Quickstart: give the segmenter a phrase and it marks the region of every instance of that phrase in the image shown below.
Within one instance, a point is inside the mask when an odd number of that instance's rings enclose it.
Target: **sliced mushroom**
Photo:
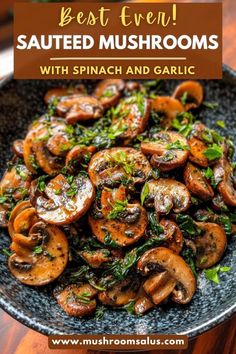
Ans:
[[[0,204],[0,227],[4,228],[8,227],[8,214],[11,208],[11,206],[8,202]]]
[[[172,97],[166,96],[157,96],[152,102],[152,109],[159,115],[161,119],[160,123],[163,127],[167,128],[171,127],[172,123],[172,122],[176,117],[180,113],[184,112],[184,108],[182,104],[176,99]]]
[[[98,99],[94,97],[90,96],[75,95],[73,96],[64,98],[58,103],[57,107],[57,111],[58,115],[66,118],[67,123],[74,124],[79,121],[84,121],[92,119],[97,119],[101,117],[103,113],[103,108]]]
[[[107,305],[115,307],[123,306],[127,304],[131,301],[135,299],[136,297],[139,284],[136,279],[132,278],[128,278],[115,285],[110,289],[99,293],[98,296],[100,302],[101,302],[105,305]]]
[[[79,286],[75,284],[70,284],[72,285],[67,286],[63,291],[56,294],[56,298],[58,303],[69,316],[80,317],[86,316],[91,314],[95,311],[96,307],[96,300],[93,298],[96,296],[97,292],[93,287],[88,284],[84,284]]]
[[[96,88],[94,92],[94,96],[98,99],[99,99],[104,109],[106,109],[116,105],[118,102],[125,87],[125,83],[123,80],[119,79],[108,79],[101,81],[96,87]]]
[[[94,215],[90,214],[88,218],[88,221],[92,231],[99,241],[103,243],[112,247],[122,247],[130,245],[136,242],[143,236],[148,223],[147,219],[147,215],[145,209],[138,203],[133,204],[128,204],[118,220],[118,218],[112,219],[106,219],[103,215],[99,218]]]
[[[215,181],[218,182],[217,186],[218,192],[222,195],[224,202],[228,205],[232,206],[236,206],[236,195],[235,182],[233,174],[233,170],[232,166],[226,157],[222,157],[222,158],[218,160],[213,169]]]
[[[188,143],[190,147],[190,152],[189,159],[193,162],[202,167],[208,167],[209,162],[208,161],[207,157],[204,154],[204,153],[207,149],[207,145],[202,141],[194,137],[193,137],[188,140]]]
[[[67,97],[72,95],[85,94],[86,92],[84,85],[79,85],[75,87],[60,87],[51,89],[48,91],[47,92],[44,97],[44,100],[46,104],[49,104],[54,102],[54,100],[59,100],[64,97]]]
[[[100,268],[111,260],[110,251],[106,249],[97,249],[99,250],[87,251],[81,251],[80,254],[83,259],[93,268]]]
[[[141,144],[141,151],[146,155],[152,155],[151,164],[160,169],[161,171],[166,172],[182,166],[184,165],[188,157],[189,153],[189,148],[187,140],[182,135],[177,133],[173,131],[162,131],[154,135],[153,140],[148,142],[144,141]]]
[[[98,152],[94,154],[89,164],[88,171],[89,176],[92,182],[96,186],[101,185],[105,185],[110,187],[120,183],[125,179],[131,180],[134,183],[143,183],[147,178],[151,171],[151,167],[147,159],[141,152],[133,148],[119,147],[114,148],[106,149]]]
[[[146,293],[151,297],[152,301],[155,305],[157,305],[161,303],[169,297],[169,296],[173,291],[175,287],[177,282],[174,278],[170,276],[169,272],[165,271],[160,273],[150,275],[150,277],[144,282],[143,287]]]
[[[205,201],[206,201],[213,198],[214,196],[214,192],[210,184],[205,177],[200,169],[190,163],[187,163],[187,164],[184,171],[184,180],[187,187],[193,194],[197,196],[201,199]]]
[[[164,240],[165,246],[172,250],[174,253],[178,254],[181,252],[183,245],[183,236],[181,231],[178,226],[174,221],[165,219],[161,219],[160,224],[160,226],[162,226],[164,230]]]
[[[178,85],[175,90],[173,94],[173,97],[182,101],[185,94],[186,98],[185,96],[186,103],[184,105],[186,111],[190,110],[191,109],[196,108],[201,105],[201,104],[203,100],[203,96],[204,94],[202,85],[198,82],[196,81],[192,81],[188,80],[190,81],[185,81]]]
[[[15,140],[13,143],[13,151],[18,157],[23,158],[23,140],[21,139],[17,139],[19,140]]]
[[[64,176],[60,174],[51,180],[47,185],[45,189],[45,193],[46,199],[43,195],[37,198],[35,207],[38,215],[43,220],[51,224],[62,225],[76,221],[87,212],[94,198],[95,194],[94,187],[88,178],[83,176],[74,177],[72,187],[68,182]]]
[[[86,159],[90,160],[91,156],[95,153],[96,149],[96,147],[94,146],[86,146],[82,147],[80,146],[76,146],[71,150],[70,150],[66,156],[66,166],[69,166],[70,171],[72,172],[78,168],[79,168],[81,163],[83,163],[85,159],[88,160]]]
[[[24,211],[32,208],[32,206],[30,202],[28,201],[23,201],[19,203],[14,207],[14,208],[11,213],[9,220],[8,229],[9,234],[12,239],[15,232],[14,223],[16,218]],[[18,230],[22,231],[21,229]]]
[[[104,217],[108,217],[111,212],[113,208],[115,203],[119,202],[124,202],[126,199],[126,188],[122,185],[117,188],[112,189],[104,188],[101,193],[101,200],[100,202],[101,206],[101,210]],[[121,203],[119,204],[122,205]]]
[[[134,310],[135,314],[140,315],[144,314],[146,312],[155,306],[154,304],[146,293],[143,288],[143,285],[141,285],[137,295],[137,299],[134,305]]]
[[[32,179],[31,175],[25,165],[21,164],[13,165],[10,169],[5,172],[0,182],[0,195],[9,194],[16,200],[19,200],[28,195],[28,190]]]
[[[53,225],[46,225],[41,229],[41,233],[43,236],[43,241],[40,246],[41,248],[35,253],[33,248],[32,250],[28,249],[26,255],[21,256],[15,253],[9,257],[8,263],[11,273],[21,282],[27,285],[40,286],[48,284],[58,278],[65,268],[68,260],[68,242],[66,237],[62,231],[57,227]]]
[[[145,187],[148,191],[148,194],[145,199],[144,204],[149,207],[153,207],[154,206],[157,213],[168,214],[172,209],[176,213],[180,213],[185,211],[189,208],[191,201],[191,197],[189,192],[186,186],[182,183],[172,179],[167,179],[161,178],[157,180],[151,180],[147,182]]]
[[[59,173],[63,166],[63,162],[59,157],[55,156],[52,155],[46,146],[44,141],[37,140],[39,141],[35,141],[33,147],[33,151],[35,155],[36,160],[38,164],[45,173],[51,175],[58,173]]]
[[[195,245],[197,250],[196,259],[196,264],[198,268],[203,269],[211,267],[217,263],[221,258],[227,246],[227,238],[225,232],[223,228],[217,224],[208,222],[196,222],[197,227],[202,230],[202,234],[196,236],[194,240]]]
[[[126,145],[139,134],[141,134],[145,129],[149,118],[151,107],[151,101],[145,98],[141,94],[140,96],[136,95],[137,96],[132,96],[127,98],[121,102],[119,106],[114,110],[112,119],[112,123],[117,125],[118,128],[125,128],[125,131],[118,137],[122,139],[125,145]]]
[[[139,91],[141,91],[142,92],[144,88],[138,81],[128,81],[125,83],[125,87],[126,91],[131,92],[129,93],[133,93]]]
[[[191,301],[196,289],[196,280],[190,268],[184,260],[178,255],[177,255],[170,250],[166,248],[162,247],[158,247],[147,251],[142,255],[138,262],[137,267],[138,271],[143,275],[148,275],[150,271],[155,269],[163,271],[162,272],[166,271],[171,278],[177,283],[172,293],[172,300],[178,303],[185,304]]]

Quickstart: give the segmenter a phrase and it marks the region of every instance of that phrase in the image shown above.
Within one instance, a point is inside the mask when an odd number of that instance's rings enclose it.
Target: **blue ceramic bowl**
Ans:
[[[172,304],[159,307],[142,317],[133,316],[122,311],[108,310],[102,319],[98,320],[92,318],[88,319],[71,318],[58,306],[52,295],[52,287],[35,288],[22,285],[9,273],[7,266],[7,258],[4,254],[0,253],[0,306],[14,318],[31,328],[44,334],[148,334],[157,333],[186,334],[190,337],[198,335],[227,319],[236,311],[236,238],[232,238],[220,264],[232,267],[230,272],[222,273],[220,286],[206,280],[203,274],[199,276],[197,291],[191,303],[185,307]],[[1,156],[0,167],[2,172],[6,165],[6,161],[11,157],[10,146],[14,139],[23,137],[29,122],[33,120],[36,115],[44,112],[43,96],[49,87],[58,86],[61,82],[57,81],[33,80],[18,80],[8,79],[0,84],[0,146]],[[227,133],[236,141],[236,73],[224,66],[223,71],[223,79],[203,82],[206,92],[206,100],[220,103],[216,110],[207,110],[202,111],[203,120],[207,125],[215,128],[216,119],[225,120]],[[1,230],[0,247],[8,247],[10,242],[6,231]],[[172,80],[164,82],[163,93],[170,93],[177,82]],[[95,82],[86,80],[86,85],[92,87]]]

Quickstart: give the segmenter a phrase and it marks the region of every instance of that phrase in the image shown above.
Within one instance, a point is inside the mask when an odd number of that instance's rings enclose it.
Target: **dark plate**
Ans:
[[[4,254],[0,254],[0,306],[17,320],[30,327],[45,334],[121,334],[182,333],[187,334],[191,337],[198,335],[218,324],[233,314],[236,308],[236,237],[230,243],[221,264],[233,267],[229,273],[221,273],[221,285],[214,284],[204,278],[203,273],[198,279],[198,289],[191,303],[186,306],[180,306],[173,304],[156,309],[141,318],[130,315],[122,311],[108,310],[101,320],[89,319],[79,319],[68,317],[59,307],[51,295],[51,287],[36,288],[21,285],[16,279],[12,277],[7,268],[7,258]],[[2,171],[10,155],[10,147],[13,140],[24,136],[28,123],[45,110],[42,97],[49,87],[60,85],[60,81],[32,80],[14,80],[10,79],[0,84],[0,148],[1,156],[0,167]],[[213,128],[217,119],[225,120],[227,129],[225,133],[231,135],[235,143],[236,137],[236,73],[224,66],[224,80],[204,81],[207,101],[219,102],[219,107],[215,110],[203,110],[203,120]],[[1,231],[0,247],[9,247],[9,238],[6,231]],[[170,93],[177,82],[173,80],[164,82],[164,92]],[[92,81],[86,81],[90,86],[94,85]]]

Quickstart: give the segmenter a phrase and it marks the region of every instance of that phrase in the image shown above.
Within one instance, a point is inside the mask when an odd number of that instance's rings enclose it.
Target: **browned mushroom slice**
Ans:
[[[63,166],[63,162],[60,157],[52,155],[46,146],[45,142],[40,140],[38,140],[34,142],[33,146],[33,150],[37,163],[43,171],[47,174],[52,175],[58,173],[59,173]]]
[[[0,227],[4,228],[8,227],[9,222],[8,219],[8,215],[9,211],[11,208],[11,207],[10,203],[6,203],[8,202],[0,204]]]
[[[193,194],[197,196],[201,199],[205,201],[206,201],[213,198],[214,196],[214,192],[210,184],[205,177],[200,169],[190,163],[187,163],[187,164],[184,171],[184,180],[187,187]]]
[[[145,98],[141,95],[138,94],[127,98],[119,104],[119,106],[114,110],[112,119],[112,123],[117,125],[118,128],[125,128],[125,130],[119,137],[123,139],[125,146],[134,138],[145,130],[149,118],[151,107],[151,101]]]
[[[103,108],[100,103],[95,97],[89,96],[75,95],[71,97],[65,97],[58,103],[57,108],[57,112],[59,116],[65,117],[67,122],[70,124],[74,124],[78,121],[84,121],[92,119],[97,119],[101,117],[103,113]]]
[[[99,250],[89,251],[81,251],[80,254],[83,259],[93,268],[100,268],[105,264],[111,260],[110,253],[110,251],[106,249],[97,249]]]
[[[104,188],[101,193],[101,203],[100,201],[101,206],[101,210],[104,217],[108,217],[109,219],[109,215],[112,211],[115,205],[116,206],[120,206],[120,208],[124,207],[125,200],[128,205],[128,201],[126,201],[126,188],[122,185],[117,188],[112,189]]]
[[[91,314],[95,311],[96,307],[96,300],[93,298],[96,296],[97,292],[93,287],[88,284],[84,284],[79,286],[75,284],[70,284],[72,285],[67,286],[63,291],[56,294],[56,298],[58,303],[69,316],[80,317],[86,316]]]
[[[119,79],[107,79],[100,82],[99,83],[96,88],[94,92],[94,96],[99,99],[104,109],[106,109],[116,105],[118,102],[125,87],[125,84],[123,80]]]
[[[124,179],[130,179],[134,183],[143,183],[147,178],[151,171],[151,167],[147,159],[141,152],[133,148],[119,147],[114,148],[106,149],[98,152],[93,156],[89,164],[88,170],[89,176],[93,184],[97,186],[102,184],[112,186],[116,183],[120,183]]]
[[[9,257],[8,263],[11,273],[21,282],[26,285],[39,286],[45,285],[53,281],[60,276],[67,264],[68,258],[68,242],[66,237],[62,231],[57,227],[53,225],[47,225],[42,228],[41,232],[43,239],[42,244],[38,246],[37,251],[36,249],[28,250],[26,256],[21,256],[16,253]]]
[[[187,159],[189,154],[189,148],[187,140],[180,134],[172,131],[162,131],[154,135],[153,141],[145,141],[141,143],[141,150],[144,154],[148,155],[152,155],[151,164],[158,168],[162,171],[166,172],[182,166],[183,166]]]
[[[187,111],[191,109],[196,108],[201,105],[201,104],[203,100],[203,89],[202,85],[198,82],[196,81],[192,81],[188,80],[190,81],[185,81],[178,85],[175,90],[173,94],[173,97],[178,99],[182,101],[186,101],[186,103],[184,103],[185,110]]]
[[[30,202],[28,201],[23,201],[19,203],[14,207],[14,208],[11,213],[9,220],[8,229],[9,234],[13,239],[13,236],[15,232],[14,228],[14,224],[15,220],[21,213],[22,212],[31,208],[32,206]]]
[[[198,139],[194,137],[193,137],[188,140],[188,143],[190,147],[190,152],[189,159],[193,162],[197,164],[202,167],[207,167],[208,165],[208,160],[204,153],[207,149],[207,147],[205,143]]]
[[[122,247],[130,245],[138,241],[143,235],[147,226],[147,215],[145,210],[140,204],[136,203],[137,204],[127,204],[120,217],[120,219],[118,215],[116,218],[108,219],[104,217],[99,218],[95,215],[90,214],[88,220],[90,226],[93,233],[101,243],[115,247],[119,246]]]
[[[19,255],[19,253],[13,245],[14,244],[16,244],[23,248],[29,248],[31,249],[39,244],[41,244],[47,235],[46,231],[45,230],[47,226],[44,222],[40,221],[34,215],[34,220],[28,220],[28,227],[24,229],[24,234],[22,233],[16,233],[18,232],[15,227],[13,238],[13,242],[11,246],[12,250]],[[21,214],[25,212],[23,211],[20,215],[21,217]]]
[[[57,99],[61,99],[63,97],[67,97],[72,95],[81,94],[85,94],[86,92],[84,85],[78,85],[80,86],[72,87],[60,87],[51,89],[45,94],[44,99],[45,103],[48,104],[53,103],[53,101]]]
[[[32,178],[28,170],[25,165],[21,164],[13,165],[10,169],[5,172],[0,182],[0,194],[1,196],[5,194],[11,194],[15,200],[19,200],[28,195],[28,191]]]
[[[145,199],[144,204],[147,206],[152,207],[154,206],[157,213],[168,214],[172,209],[176,213],[184,212],[189,208],[191,201],[191,197],[189,192],[186,186],[182,183],[172,179],[167,179],[161,178],[157,180],[152,180],[148,181],[144,187],[149,192]]]
[[[223,157],[219,160],[218,160],[214,167],[214,177],[216,182],[219,182],[217,186],[219,192],[222,196],[224,201],[227,205],[234,206],[236,206],[236,195],[235,182],[233,174],[233,170],[232,166],[228,160],[224,157]]]
[[[182,104],[176,99],[172,97],[166,96],[157,96],[152,102],[152,109],[160,116],[161,120],[160,122],[163,127],[167,128],[171,127],[172,123],[172,122],[176,117],[178,114],[184,112],[184,108]]]
[[[221,258],[227,246],[227,238],[224,229],[220,226],[218,224],[206,222],[196,222],[197,227],[202,230],[202,234],[196,236],[194,240],[195,245],[197,250],[196,259],[196,264],[198,268],[203,269],[211,267],[217,263]]]
[[[134,310],[135,314],[140,315],[144,314],[146,312],[155,306],[154,304],[146,293],[143,288],[143,283],[140,288],[136,297],[137,299],[134,305]]]
[[[161,219],[160,224],[160,226],[162,226],[164,230],[164,240],[166,247],[170,248],[174,253],[179,254],[182,249],[183,245],[183,236],[178,226],[174,221],[165,219]]]
[[[138,288],[138,282],[134,279],[128,278],[115,285],[110,289],[99,293],[98,296],[99,300],[105,305],[107,305],[115,307],[123,306],[127,304],[136,298],[136,296]]]
[[[133,93],[139,91],[143,92],[144,88],[138,81],[127,81],[125,84],[125,89],[130,92]]]
[[[144,275],[148,275],[150,271],[155,269],[160,269],[164,272],[165,270],[171,278],[173,278],[176,283],[175,288],[172,293],[172,300],[179,303],[184,304],[190,302],[195,292],[196,288],[196,280],[190,268],[184,260],[178,255],[177,255],[170,250],[166,248],[162,247],[158,247],[147,251],[142,255],[137,264],[137,268],[140,273]]]
[[[10,222],[12,224],[13,234],[16,233],[23,234],[27,233],[30,229],[39,219],[36,213],[36,212],[35,208],[31,207],[30,207],[23,210],[16,216],[14,220],[11,217]]]
[[[151,297],[152,301],[155,305],[157,305],[163,302],[173,291],[176,285],[176,280],[172,277],[170,276],[169,272],[165,271],[164,272],[153,274],[144,282],[143,287],[146,293]]]
[[[89,160],[96,150],[96,147],[94,146],[86,146],[82,147],[80,146],[76,146],[71,150],[70,150],[66,156],[66,166],[69,166],[70,171],[72,172],[78,168],[81,163],[86,162],[88,162],[85,160]]]
[[[74,177],[72,186],[69,184],[64,176],[60,174],[51,180],[47,185],[45,189],[45,194],[47,198],[43,196],[39,196],[36,201],[36,206],[35,206],[37,213],[41,219],[51,224],[61,225],[70,223],[75,221],[85,214],[89,208],[94,198],[95,193],[93,185],[87,177],[82,176]]]
[[[23,158],[23,140],[21,139],[17,139],[19,140],[15,140],[13,143],[13,151],[18,157]]]

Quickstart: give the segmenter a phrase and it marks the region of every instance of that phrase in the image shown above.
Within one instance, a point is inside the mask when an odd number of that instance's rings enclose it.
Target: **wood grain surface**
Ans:
[[[86,354],[96,353],[93,351],[79,350],[73,351],[75,350],[48,350],[47,337],[29,329],[13,319],[4,312],[0,310],[0,321],[1,325],[0,330],[0,354],[55,354],[62,353],[67,354],[71,353]],[[189,348],[184,351],[152,351],[151,354],[157,353],[164,354],[178,353],[179,354],[236,354],[236,315],[233,318],[195,339],[189,343]],[[223,0],[224,21],[223,34],[223,62],[227,64],[236,70],[236,0]],[[177,3],[182,1],[172,1]],[[98,352],[101,354],[106,352]],[[0,8],[2,3],[1,1]]]

